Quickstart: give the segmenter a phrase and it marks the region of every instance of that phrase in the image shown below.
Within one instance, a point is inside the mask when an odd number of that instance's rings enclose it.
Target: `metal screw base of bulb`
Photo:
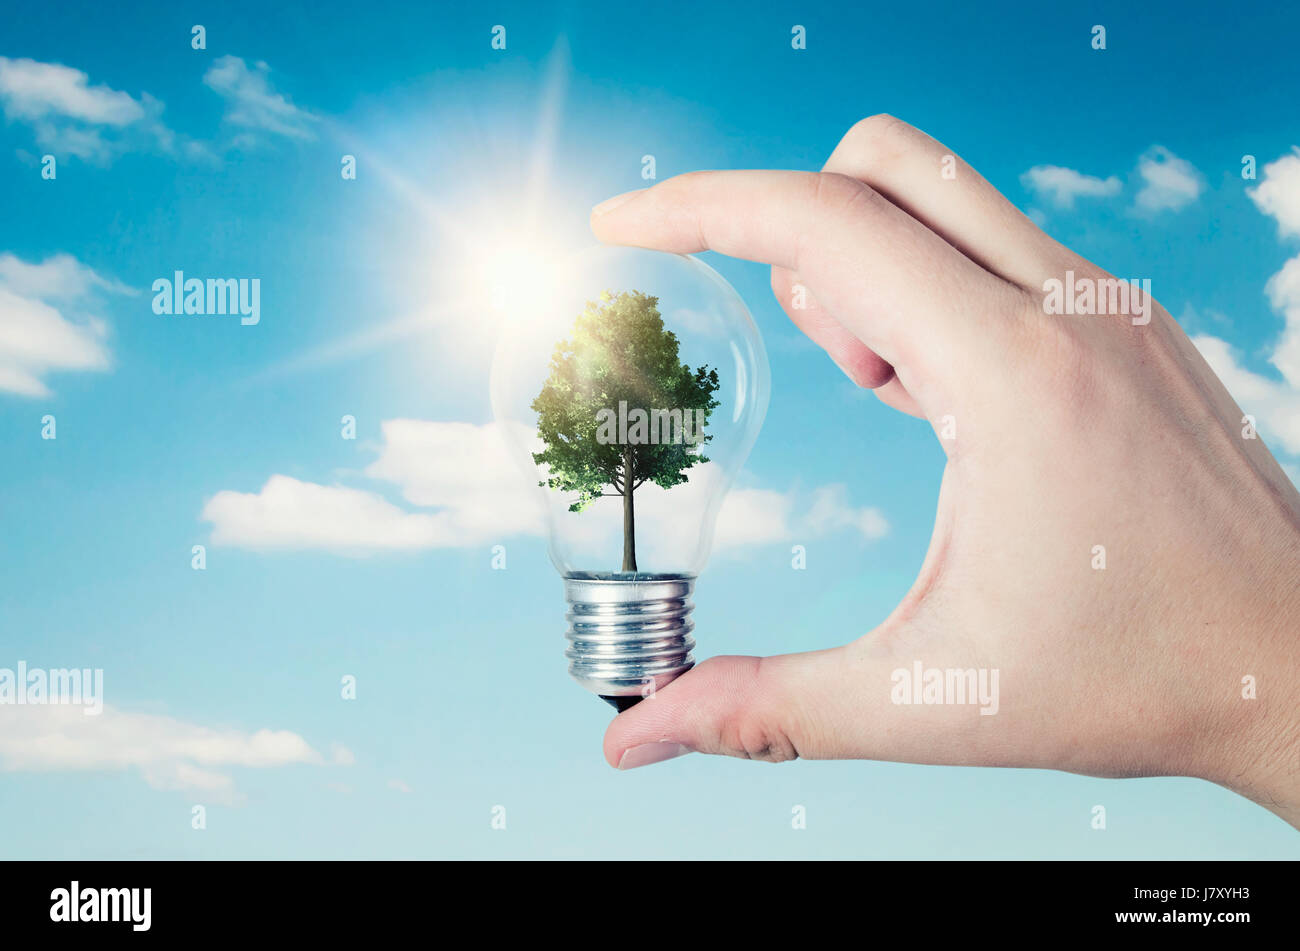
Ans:
[[[695,576],[680,574],[634,573],[582,573],[565,575],[569,647],[566,651],[571,676],[584,688],[600,696],[620,711],[669,683],[694,665],[691,610]]]

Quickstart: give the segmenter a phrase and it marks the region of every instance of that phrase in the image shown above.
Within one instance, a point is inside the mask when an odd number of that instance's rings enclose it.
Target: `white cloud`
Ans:
[[[1285,325],[1268,359],[1278,370],[1283,379],[1277,380],[1254,372],[1244,367],[1228,342],[1208,335],[1195,337],[1193,341],[1245,413],[1255,417],[1263,434],[1292,456],[1300,456],[1300,254],[1287,261],[1279,272],[1272,276],[1266,286],[1266,293],[1273,307],[1284,315]]]
[[[305,139],[314,137],[311,127],[315,117],[294,105],[282,94],[273,89],[269,80],[270,67],[264,62],[256,62],[251,69],[240,57],[227,55],[216,59],[203,78],[204,83],[220,95],[226,102],[226,121],[236,126],[267,131],[293,138]],[[241,144],[250,144],[253,140],[244,135]]]
[[[449,544],[472,545],[510,533],[540,534],[544,527],[527,480],[510,451],[507,434],[502,424],[492,422],[480,426],[468,423],[397,419],[382,423],[384,445],[379,458],[365,469],[365,475],[397,485],[404,499],[416,506],[443,509]]]
[[[130,294],[132,290],[116,281],[104,278],[66,253],[54,255],[39,264],[26,263],[10,253],[0,254],[0,283],[16,294],[43,300],[74,300],[85,297],[98,289],[115,293]]]
[[[58,155],[69,154],[89,161],[104,162],[127,147],[133,139],[143,137],[169,148],[174,138],[159,120],[163,105],[147,94],[137,97],[104,85],[91,85],[87,73],[61,64],[0,57],[0,102],[6,118],[27,123],[32,127],[38,145]]]
[[[1196,200],[1204,189],[1204,179],[1191,163],[1177,156],[1164,146],[1154,145],[1140,156],[1136,169],[1141,185],[1134,199],[1134,207],[1147,214],[1167,210],[1176,211]],[[1120,194],[1122,187],[1120,179],[1113,175],[1104,179],[1082,173],[1071,168],[1051,165],[1039,165],[1021,174],[1021,182],[1023,186],[1059,209],[1071,209],[1078,197],[1110,197]]]
[[[848,489],[842,483],[818,488],[813,493],[811,506],[805,518],[806,529],[814,535],[821,535],[840,530],[853,530],[869,541],[887,536],[889,529],[888,522],[879,510],[872,508],[855,508],[848,501]]]
[[[522,474],[503,443],[499,425],[397,419],[383,423],[384,445],[378,459],[365,469],[366,476],[396,485],[407,502],[436,512],[405,511],[375,491],[305,482],[282,475],[273,475],[258,493],[218,492],[204,507],[201,518],[214,524],[213,543],[253,549],[321,549],[354,556],[389,550],[414,550],[474,546],[515,534],[542,534],[543,521]]]
[[[1270,360],[1292,387],[1300,391],[1300,254],[1286,262],[1281,270],[1270,278],[1265,289],[1272,307],[1283,315],[1285,320],[1284,328],[1271,356]]]
[[[388,788],[404,794],[410,794],[413,790],[408,784],[399,779],[390,779],[387,784]]]
[[[163,104],[144,91],[137,96],[102,84],[92,84],[86,72],[61,64],[0,57],[0,107],[7,119],[30,125],[37,145],[61,159],[68,155],[101,165],[134,147],[202,161],[215,161],[220,149],[175,133],[162,122]],[[270,85],[268,65],[262,61],[250,66],[236,56],[222,56],[212,63],[202,81],[225,101],[225,121],[244,130],[225,143],[228,148],[246,148],[257,144],[256,132],[268,132],[297,139],[312,139],[316,117],[294,105]]]
[[[130,293],[129,289],[102,277],[67,254],[57,255],[39,264],[25,263],[11,254],[0,254],[0,391],[30,397],[45,397],[51,393],[43,378],[50,372],[104,370],[110,365],[107,324],[98,317],[83,310],[92,304],[95,292]]]
[[[164,790],[196,790],[218,802],[235,803],[241,800],[230,777],[217,770],[230,767],[266,768],[295,764],[323,764],[327,761],[300,736],[290,731],[262,729],[252,732],[204,727],[165,716],[124,712],[106,704],[99,716],[86,716],[80,706],[61,704],[7,705],[0,707],[0,769],[9,772],[89,771],[136,769],[151,787]],[[340,747],[335,750],[335,763],[347,758],[352,755]]]
[[[840,483],[815,488],[808,492],[792,489],[784,491],[751,487],[733,488],[724,498],[719,512],[712,551],[743,550],[747,547],[782,542],[799,542],[843,532],[857,535],[866,540],[876,540],[888,534],[888,522],[879,510],[867,507],[857,508],[848,503],[848,488]],[[668,495],[668,491],[660,490],[664,496],[664,518],[671,518],[672,509],[690,507]],[[706,488],[713,475],[701,473],[703,478],[694,477],[701,489]],[[677,494],[684,486],[668,490]]]
[[[1191,163],[1176,156],[1165,147],[1156,145],[1150,148],[1139,159],[1137,171],[1144,184],[1134,199],[1136,207],[1147,212],[1176,211],[1197,200],[1204,186],[1200,174]]]
[[[741,555],[759,546],[781,543],[803,543],[832,534],[847,532],[871,541],[888,533],[888,523],[877,509],[851,507],[845,485],[828,485],[805,492],[794,488],[785,491],[753,486],[732,487],[721,499],[710,550],[715,556]],[[714,462],[692,467],[689,481],[665,490],[649,482],[635,492],[638,565],[644,570],[673,570],[696,563],[702,516],[725,474]],[[559,505],[553,517],[564,522],[562,532],[567,541],[560,551],[578,568],[620,564],[622,537],[622,504],[619,498],[602,498],[581,514],[569,514]]]
[[[1284,316],[1284,327],[1268,358],[1282,378],[1278,380],[1256,373],[1244,367],[1228,342],[1206,334],[1194,338],[1194,343],[1245,412],[1255,417],[1262,433],[1292,456],[1300,456],[1300,254],[1288,260],[1266,285],[1265,292],[1272,307]],[[1259,186],[1248,193],[1260,211],[1275,218],[1281,235],[1300,234],[1300,153],[1294,153],[1266,165]],[[1283,465],[1294,480],[1295,467]]]
[[[1085,174],[1070,168],[1050,165],[1040,165],[1030,169],[1021,175],[1022,185],[1062,209],[1072,208],[1077,197],[1107,197],[1119,194],[1122,186],[1120,179],[1114,176],[1103,179]]]
[[[716,305],[703,309],[694,309],[682,307],[670,310],[662,315],[667,324],[683,328],[693,336],[704,336],[726,338],[731,332],[731,322]],[[660,308],[665,306],[661,301]]]
[[[375,491],[307,482],[274,474],[258,493],[218,492],[204,507],[200,518],[213,524],[212,542],[257,550],[318,549],[354,556],[377,552],[479,546],[517,535],[541,536],[547,531],[535,490],[508,451],[501,425],[399,419],[383,423],[384,444],[377,460],[365,469],[365,476],[394,485],[408,504],[427,511],[409,511],[394,504]],[[722,500],[712,549],[716,551],[849,532],[870,540],[888,533],[887,521],[877,509],[852,507],[845,486],[831,485],[805,492],[748,487],[732,489]],[[690,562],[703,513],[723,474],[715,463],[694,467],[689,481],[666,491],[650,483],[637,490],[636,501],[639,522],[656,530],[639,533],[645,556],[669,564]],[[611,560],[621,540],[621,502],[602,498],[581,514],[566,513],[567,498],[557,499],[556,518],[565,520],[563,531],[573,551],[591,562]]]
[[[456,544],[437,516],[407,512],[373,492],[336,485],[326,486],[277,474],[270,477],[258,493],[242,493],[224,489],[209,500],[201,513],[201,520],[213,523],[212,541],[216,544],[259,550],[322,549],[350,555],[361,555],[382,550],[418,550]]]
[[[1277,219],[1280,237],[1300,236],[1300,149],[1294,149],[1292,153],[1264,166],[1262,179],[1257,187],[1246,191],[1260,211]]]
[[[0,97],[7,117],[31,120],[60,116],[95,124],[123,126],[144,118],[145,110],[142,103],[127,93],[111,89],[104,85],[90,86],[87,73],[58,64],[44,63],[28,59],[11,59],[0,56]]]
[[[636,535],[638,563],[642,570],[675,570],[696,563],[705,511],[719,492],[724,473],[716,463],[709,462],[691,468],[688,481],[667,490],[648,482],[635,492]],[[716,516],[711,552],[737,551],[790,538],[796,500],[794,494],[758,487],[736,487],[723,496]],[[623,526],[622,499],[600,498],[581,514],[563,511],[564,498],[559,498],[552,514],[564,539],[560,553],[581,569],[620,564]]]
[[[1281,448],[1291,455],[1300,455],[1300,390],[1286,382],[1277,381],[1251,371],[1242,366],[1230,344],[1216,337],[1202,335],[1193,338],[1193,342],[1244,412],[1254,416],[1262,433],[1271,441],[1275,440]]]
[[[713,551],[742,550],[747,547],[782,542],[800,542],[841,532],[855,534],[866,540],[876,540],[888,534],[889,526],[883,514],[875,508],[852,506],[848,501],[848,488],[840,483],[816,488],[806,493],[794,489],[783,491],[759,488],[734,488],[724,498],[719,514],[713,547]]]

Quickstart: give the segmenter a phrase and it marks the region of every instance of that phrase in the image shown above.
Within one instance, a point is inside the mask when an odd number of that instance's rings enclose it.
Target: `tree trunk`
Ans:
[[[635,522],[633,496],[635,477],[633,462],[632,446],[628,444],[624,446],[622,482],[623,480],[623,516],[624,538],[622,568],[623,572],[637,572],[635,546]]]

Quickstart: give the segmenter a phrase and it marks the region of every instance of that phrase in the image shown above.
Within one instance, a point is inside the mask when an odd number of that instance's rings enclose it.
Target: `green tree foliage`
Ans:
[[[686,469],[709,460],[700,450],[712,437],[700,427],[695,440],[662,438],[656,443],[610,440],[601,436],[602,411],[617,412],[623,403],[629,415],[639,408],[647,414],[667,410],[689,412],[703,424],[719,403],[712,396],[719,387],[717,371],[703,366],[693,371],[679,359],[679,341],[675,334],[665,329],[656,298],[635,290],[616,294],[603,292],[599,301],[589,302],[576,320],[570,338],[557,344],[543,388],[531,405],[538,414],[538,432],[546,448],[533,456],[535,462],[548,468],[548,477],[541,485],[578,494],[569,511],[580,512],[602,495],[623,498],[624,522],[623,572],[636,572],[634,491],[648,481],[667,489],[687,481]]]

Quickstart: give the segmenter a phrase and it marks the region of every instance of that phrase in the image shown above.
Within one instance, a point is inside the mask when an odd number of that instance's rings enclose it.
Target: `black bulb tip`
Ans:
[[[636,704],[643,698],[639,695],[627,696],[612,696],[600,695],[600,698],[608,703],[612,706],[620,713],[626,710]]]

